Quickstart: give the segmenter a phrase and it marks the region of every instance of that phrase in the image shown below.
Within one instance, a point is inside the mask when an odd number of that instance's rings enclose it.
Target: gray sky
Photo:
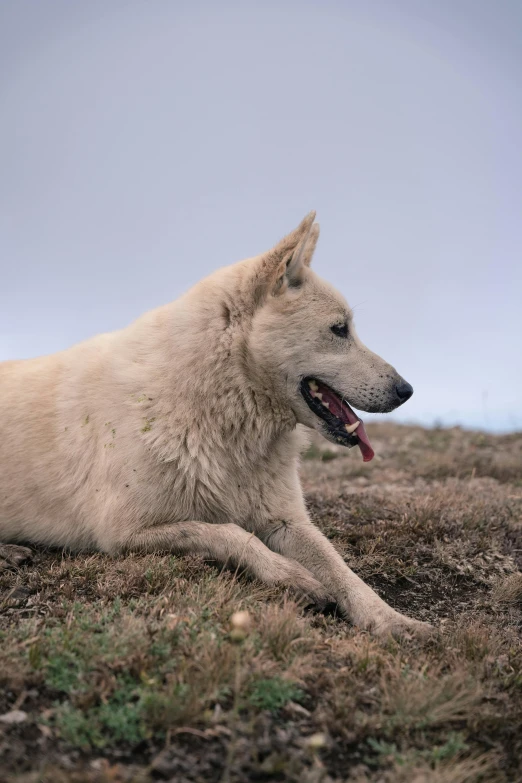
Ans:
[[[268,248],[314,207],[323,230],[314,267],[341,290],[353,305],[361,339],[397,367],[416,389],[413,399],[393,418],[501,429],[522,428],[522,4],[517,0],[367,0],[363,2],[180,2],[99,0],[0,0],[0,360],[53,352],[96,333],[125,326],[144,311],[169,301],[211,270]]]

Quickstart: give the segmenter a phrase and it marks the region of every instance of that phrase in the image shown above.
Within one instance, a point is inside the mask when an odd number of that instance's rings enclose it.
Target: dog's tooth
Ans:
[[[313,380],[309,381],[309,388],[313,391],[318,391],[318,387],[317,383]]]
[[[316,392],[314,396],[320,400],[322,401],[322,395],[323,397],[322,393]]]
[[[346,424],[345,423],[345,428],[348,433],[350,434],[354,432],[358,427],[360,424],[360,420],[359,420],[354,423],[350,425]]]
[[[330,403],[326,401],[322,401],[323,406],[327,408],[328,410],[330,407]],[[318,394],[317,396],[319,396]]]

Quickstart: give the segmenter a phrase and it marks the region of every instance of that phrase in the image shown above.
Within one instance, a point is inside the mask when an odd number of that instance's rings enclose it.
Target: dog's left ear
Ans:
[[[298,287],[302,284],[304,277],[306,268],[310,266],[315,249],[319,236],[319,224],[315,223],[310,228],[308,232],[303,239],[291,254],[281,262],[276,276],[276,280],[273,291],[274,294],[279,294],[290,288]]]

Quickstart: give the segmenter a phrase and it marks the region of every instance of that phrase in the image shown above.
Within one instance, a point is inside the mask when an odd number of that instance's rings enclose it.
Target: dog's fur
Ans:
[[[288,584],[320,602],[333,598],[350,622],[381,635],[411,630],[425,633],[429,627],[395,612],[350,570],[341,556],[309,519],[298,476],[298,458],[306,439],[302,425],[324,431],[322,421],[309,409],[298,388],[303,376],[312,375],[325,379],[359,409],[386,411],[396,407],[395,385],[402,380],[395,370],[361,344],[355,333],[346,300],[309,268],[319,231],[312,214],[270,251],[215,272],[176,301],[144,315],[127,329],[99,336],[52,356],[0,364],[0,395],[3,411],[0,427],[0,542],[20,541],[114,553],[131,550],[194,553],[241,568],[268,584]],[[348,319],[349,338],[341,341],[329,328]]]

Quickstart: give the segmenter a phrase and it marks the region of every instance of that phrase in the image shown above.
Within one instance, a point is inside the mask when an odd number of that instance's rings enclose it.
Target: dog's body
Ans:
[[[125,330],[97,337],[53,356],[0,364],[0,392],[4,412],[0,427],[0,541],[20,541],[116,553],[127,550],[192,552],[240,567],[267,583],[292,585],[319,601],[336,600],[344,614],[356,624],[383,634],[411,629],[423,632],[427,627],[392,610],[349,569],[339,554],[308,518],[298,475],[298,458],[307,438],[302,425],[319,429],[328,437],[349,446],[358,442],[365,455],[365,437],[344,431],[352,417],[331,403],[341,418],[316,410],[324,401],[313,378],[328,378],[357,408],[388,411],[399,404],[397,392],[405,384],[392,368],[365,348],[356,337],[346,302],[308,268],[319,232],[310,215],[270,252],[215,272],[173,303],[145,315]]]

